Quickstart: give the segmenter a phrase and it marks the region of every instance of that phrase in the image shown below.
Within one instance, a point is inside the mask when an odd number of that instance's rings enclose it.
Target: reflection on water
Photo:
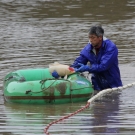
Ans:
[[[92,132],[97,133],[104,133],[102,134],[107,133],[118,133],[120,132],[120,128],[116,126],[119,125],[119,101],[120,103],[119,98],[120,93],[113,93],[109,96],[104,96],[102,100],[101,99],[102,103],[100,102],[95,104],[94,111],[94,119],[92,120],[92,124],[94,127],[92,130]],[[98,129],[97,127],[98,124]]]
[[[0,91],[0,131],[3,135],[14,134],[44,134],[43,130],[48,123],[65,115],[75,111],[86,103],[81,103],[51,106],[32,106],[4,103],[2,88],[3,90],[3,79],[6,74],[14,70],[26,68],[48,67],[49,64],[55,61],[65,64],[71,64],[80,51],[88,42],[87,32],[92,23],[101,22],[105,31],[105,36],[113,40],[117,45],[119,49],[119,60],[123,84],[131,83],[135,81],[135,48],[134,44],[135,42],[135,31],[134,33],[135,25],[135,0],[108,0],[110,1],[102,0],[98,1],[92,0],[41,0],[0,0],[0,70]],[[135,107],[135,97],[133,93],[134,87],[122,91],[120,95],[103,99],[99,102],[95,102],[91,107],[67,120],[54,125],[50,127],[50,132],[53,134],[71,134],[82,135],[106,133],[129,134],[134,133],[135,119],[134,115]]]
[[[29,106],[30,105],[22,105],[18,106],[18,104],[10,104],[6,103],[4,108],[4,112],[6,112],[3,117],[3,120],[7,123],[6,126],[0,126],[5,128],[4,129],[3,131],[11,130],[13,130],[12,133],[13,134],[19,133],[22,134],[22,131],[24,135],[24,133],[34,133],[43,134],[44,132],[45,125],[50,123],[52,121],[61,117],[62,116],[67,114],[67,113],[76,111],[77,108],[78,110],[78,105],[82,105],[80,104],[73,104],[55,105],[46,105],[48,106],[41,105],[37,106],[33,105]],[[57,128],[53,128],[53,132],[56,131]],[[66,105],[66,109],[65,107]],[[25,132],[24,130],[25,128]],[[18,130],[15,130],[16,129]]]

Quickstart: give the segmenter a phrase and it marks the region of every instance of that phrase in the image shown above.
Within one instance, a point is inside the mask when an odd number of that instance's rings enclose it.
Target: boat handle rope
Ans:
[[[72,116],[73,116],[78,113],[89,107],[91,103],[100,97],[106,94],[114,91],[118,91],[123,90],[134,85],[135,85],[135,81],[134,83],[129,84],[119,87],[113,88],[105,89],[101,91],[88,100],[86,105],[78,110],[72,113],[62,117],[56,120],[55,120],[48,124],[44,130],[44,132],[46,135],[50,135],[50,133],[48,132],[48,128],[49,129],[51,125],[56,124],[59,122],[65,120],[63,119],[67,119]]]
[[[16,78],[18,82],[22,82],[26,81],[24,77],[23,76],[18,79],[16,76],[10,76],[4,80],[5,82],[15,78],[15,80]]]
[[[51,78],[51,79],[44,79],[44,80],[42,80],[40,82],[41,83],[41,91],[38,91],[38,92],[33,92],[34,91],[28,90],[28,91],[26,91],[26,94],[28,94],[30,91],[31,93],[40,93],[40,92],[46,91],[48,89],[58,80],[63,80],[63,79],[56,79],[54,80],[54,78]],[[84,88],[93,88],[93,86],[89,86],[89,87],[75,88],[73,89],[73,88],[71,88],[71,81],[66,79],[66,78],[65,81],[68,81],[70,83],[70,89],[71,91],[74,91],[74,90],[80,90],[80,89],[84,89]],[[43,86],[45,82],[49,80],[54,80],[54,82],[52,82],[52,84],[50,84],[50,86],[47,87],[47,88],[45,88]],[[28,92],[28,93],[27,92]]]
[[[42,87],[44,83],[48,80],[53,80],[55,79],[50,78],[52,79],[45,79],[40,81],[41,85],[41,87],[42,91],[37,92],[33,92],[33,93],[37,93],[45,91],[51,87],[57,80],[62,80],[63,82],[63,79],[59,79],[61,78],[55,80],[50,86],[46,88],[44,88]],[[71,81],[67,79],[64,80],[67,81],[70,83],[70,88],[69,86],[70,90],[70,99],[72,104],[72,91],[77,90],[83,89],[82,90],[85,88],[92,88],[92,86],[88,87],[79,88],[73,89],[71,87]]]

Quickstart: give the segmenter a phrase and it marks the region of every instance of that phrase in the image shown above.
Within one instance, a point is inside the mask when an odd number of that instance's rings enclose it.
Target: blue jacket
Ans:
[[[118,50],[115,44],[110,40],[104,37],[103,40],[102,45],[100,49],[98,54],[96,55],[95,55],[93,46],[92,46],[90,42],[81,50],[80,55],[81,56],[77,57],[73,64],[71,66],[75,68],[79,68],[78,65],[78,63],[81,63],[85,65],[89,62],[90,62],[89,72],[92,73],[91,80],[95,90],[101,90],[109,88],[117,87],[122,86],[122,83],[120,75],[120,71],[118,65]]]

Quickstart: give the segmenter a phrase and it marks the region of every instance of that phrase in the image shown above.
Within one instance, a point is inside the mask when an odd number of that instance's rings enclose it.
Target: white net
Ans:
[[[97,99],[101,98],[99,97],[103,97],[103,96],[108,94],[109,93],[110,93],[123,90],[127,88],[131,87],[135,85],[135,81],[134,83],[128,84],[120,87],[105,89],[103,90],[98,93],[87,101],[87,102],[91,103]]]

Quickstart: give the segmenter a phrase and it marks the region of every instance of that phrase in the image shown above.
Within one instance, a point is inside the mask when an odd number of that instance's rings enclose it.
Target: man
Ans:
[[[78,72],[82,72],[89,71],[87,72],[91,73],[91,80],[94,87],[94,90],[99,91],[104,89],[117,87],[122,86],[122,83],[120,75],[120,71],[118,65],[118,50],[115,44],[110,40],[104,37],[103,38],[104,33],[104,29],[100,26],[92,26],[89,30],[88,35],[89,39],[89,43],[81,50],[80,55],[80,56],[76,58],[74,62],[71,66],[72,67],[74,67],[75,71]],[[52,75],[57,78],[59,76],[55,71]],[[90,62],[90,65],[87,65],[88,62]]]
[[[83,72],[87,71],[92,74],[91,77],[92,83],[94,87],[94,91],[95,90],[99,91],[104,89],[117,87],[122,86],[122,83],[120,75],[120,71],[118,65],[118,50],[115,44],[110,40],[104,37],[103,38],[104,33],[104,29],[100,26],[92,26],[89,31],[88,35],[89,39],[89,43],[81,50],[80,55],[80,56],[76,58],[74,62],[74,63],[70,66],[75,68],[76,72]],[[90,65],[87,65],[88,62],[90,62]]]

